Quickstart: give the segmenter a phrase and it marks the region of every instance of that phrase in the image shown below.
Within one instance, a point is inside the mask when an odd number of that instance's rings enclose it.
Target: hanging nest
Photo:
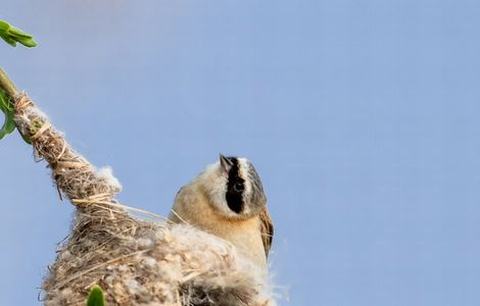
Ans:
[[[175,305],[270,306],[275,305],[265,274],[240,255],[230,243],[186,224],[172,224],[158,216],[148,221],[135,217],[133,213],[148,215],[152,214],[121,205],[114,198],[121,189],[121,185],[108,168],[98,170],[68,144],[61,133],[55,130],[47,118],[23,92],[15,97],[15,122],[22,135],[31,141],[36,158],[47,162],[60,195],[69,199],[77,208],[70,235],[57,250],[58,255],[43,283],[43,301],[46,306],[84,305],[90,288],[97,284],[104,290],[107,306],[146,305],[152,306]]]

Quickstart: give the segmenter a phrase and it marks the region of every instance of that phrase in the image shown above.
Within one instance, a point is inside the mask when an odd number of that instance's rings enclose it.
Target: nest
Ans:
[[[16,124],[23,136],[31,141],[36,158],[47,162],[60,195],[69,199],[77,208],[70,235],[59,247],[56,260],[51,266],[42,286],[44,304],[48,306],[84,305],[91,286],[98,285],[103,289],[108,305],[147,305],[152,306],[175,305],[270,306],[275,305],[265,274],[238,253],[233,245],[217,237],[199,230],[187,224],[172,224],[160,217],[148,221],[136,217],[131,213],[140,211],[120,204],[114,198],[122,187],[109,168],[98,170],[83,157],[72,149],[61,134],[53,128],[47,117],[37,108],[27,95],[22,93],[15,98]]]

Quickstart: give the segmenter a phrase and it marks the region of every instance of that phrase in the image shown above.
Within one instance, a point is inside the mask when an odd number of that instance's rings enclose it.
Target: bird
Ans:
[[[267,260],[272,244],[274,229],[273,223],[267,208],[267,200],[260,177],[252,163],[247,158],[230,156],[226,157],[220,153],[218,161],[210,165],[194,179],[182,187],[177,193],[168,219],[175,223],[187,223],[199,229],[228,241],[236,247],[238,251],[252,263],[263,270],[267,269]]]

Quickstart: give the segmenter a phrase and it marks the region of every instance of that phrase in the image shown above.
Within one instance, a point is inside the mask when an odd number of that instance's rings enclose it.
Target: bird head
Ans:
[[[259,214],[266,204],[266,198],[260,178],[252,163],[248,159],[231,156],[227,157],[221,154],[217,162],[209,166],[197,177],[196,181],[207,197],[210,203],[216,211],[228,218],[233,219],[247,219]]]

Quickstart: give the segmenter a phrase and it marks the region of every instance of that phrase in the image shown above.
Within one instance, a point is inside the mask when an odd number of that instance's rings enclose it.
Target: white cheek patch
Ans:
[[[199,180],[202,183],[203,189],[208,195],[211,205],[218,211],[226,217],[237,218],[247,216],[254,212],[254,207],[252,207],[251,199],[252,191],[253,193],[252,179],[250,175],[250,162],[245,158],[237,158],[239,171],[239,176],[244,179],[244,186],[243,199],[244,205],[240,214],[236,213],[229,208],[226,198],[228,178],[228,174],[224,171],[219,162],[217,162],[207,167],[204,172],[200,175]]]
[[[227,179],[221,176],[217,176],[213,183],[212,184],[210,192],[210,197],[214,205],[219,209],[223,211],[226,210],[227,206],[226,199],[225,200],[226,187]]]
[[[203,186],[204,190],[208,193],[211,203],[214,207],[225,215],[234,217],[235,215],[228,207],[225,195],[227,191],[227,183],[228,179],[227,175],[221,167],[219,161],[214,164],[209,166],[202,175]]]
[[[250,168],[248,161],[246,158],[238,158],[239,166],[239,175],[245,180],[244,184],[244,188],[245,188],[243,196],[244,204],[245,204],[243,209],[242,214],[250,214],[251,210],[251,208],[249,204],[249,196],[252,192],[252,189],[251,180],[249,176],[249,172]]]

